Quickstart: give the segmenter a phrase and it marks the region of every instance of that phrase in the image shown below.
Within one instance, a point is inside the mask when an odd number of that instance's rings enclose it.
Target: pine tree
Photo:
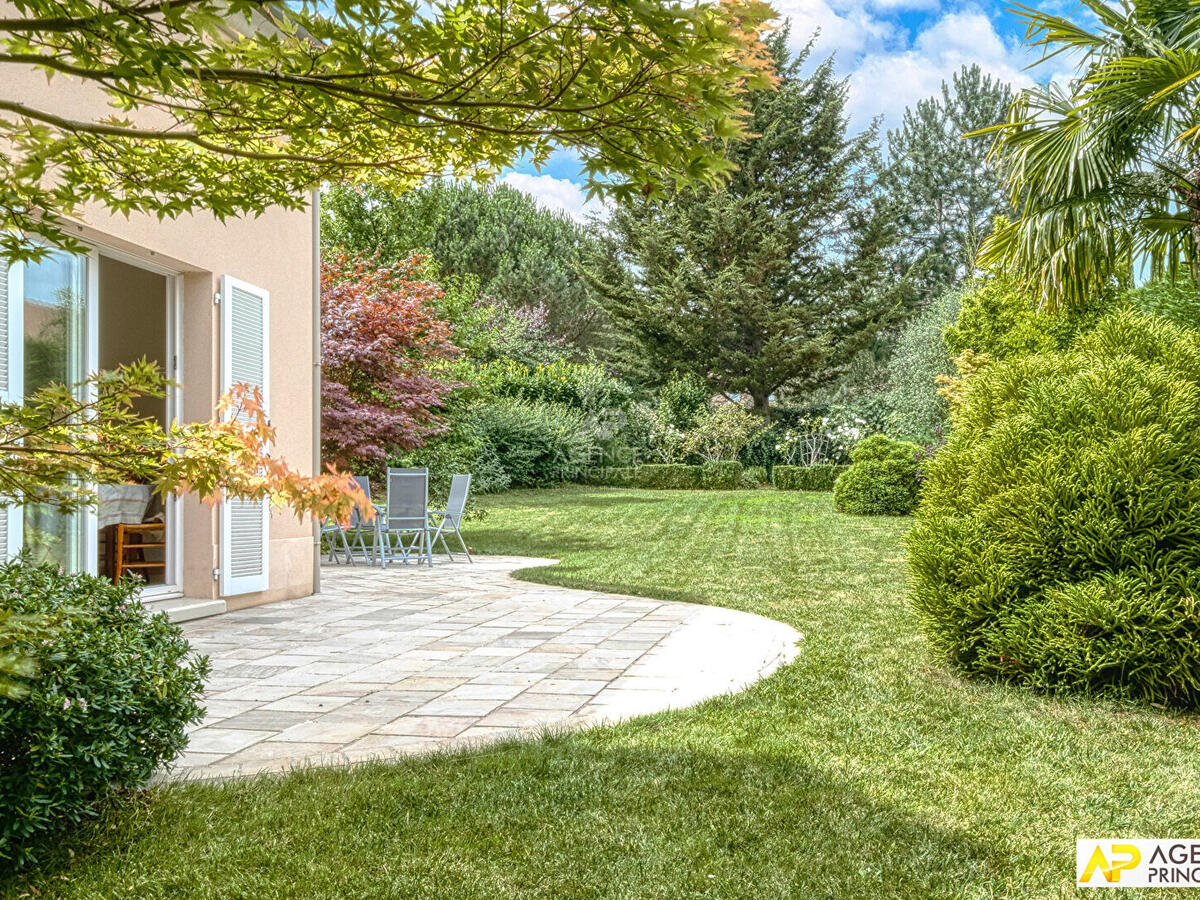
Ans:
[[[881,179],[899,217],[905,266],[920,276],[925,296],[935,296],[972,274],[974,259],[996,216],[1011,213],[999,172],[988,158],[991,139],[964,136],[1004,120],[1013,96],[1008,86],[984,74],[978,65],[964,66],[948,84],[943,82],[940,96],[927,98],[906,109],[901,127],[888,133],[889,164]]]
[[[750,138],[735,143],[729,154],[737,168],[727,186],[673,190],[664,198],[624,204],[613,212],[607,249],[592,260],[588,273],[601,291],[620,338],[616,360],[628,375],[653,383],[687,372],[702,378],[713,391],[751,395],[755,409],[769,418],[771,396],[785,385],[802,389],[834,378],[847,359],[906,307],[906,284],[895,275],[893,225],[880,209],[874,177],[880,163],[873,130],[850,137],[845,114],[846,84],[834,77],[832,59],[802,75],[809,49],[789,60],[784,32],[769,41],[779,75],[778,89],[751,95]]]

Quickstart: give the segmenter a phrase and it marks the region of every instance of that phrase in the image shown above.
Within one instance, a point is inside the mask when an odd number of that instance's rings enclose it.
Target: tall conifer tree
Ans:
[[[880,162],[873,130],[853,137],[847,133],[846,83],[835,78],[831,59],[803,75],[809,49],[790,59],[785,31],[769,40],[780,77],[779,89],[751,95],[750,137],[731,146],[730,158],[738,168],[727,185],[675,190],[663,198],[623,204],[611,216],[608,252],[595,258],[589,270],[621,335],[617,360],[627,370],[653,383],[675,373],[693,373],[718,392],[749,394],[757,411],[769,417],[771,396],[785,386],[804,388],[832,379],[851,356],[906,307],[909,291],[896,269],[894,224],[882,211],[876,179]]]

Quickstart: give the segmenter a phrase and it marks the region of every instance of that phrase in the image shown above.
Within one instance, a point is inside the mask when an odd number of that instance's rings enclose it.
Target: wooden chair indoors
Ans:
[[[154,501],[150,487],[143,485],[99,485],[98,522],[104,575],[117,582],[127,572],[139,573],[148,584],[161,582],[166,573],[166,527],[163,519],[161,503]]]
[[[163,522],[149,522],[140,524],[120,523],[114,525],[109,554],[109,571],[113,573],[113,581],[119,581],[124,574],[131,571],[144,575],[149,571],[165,569],[165,526]],[[159,551],[151,555],[159,559],[146,559],[146,551],[151,549]]]

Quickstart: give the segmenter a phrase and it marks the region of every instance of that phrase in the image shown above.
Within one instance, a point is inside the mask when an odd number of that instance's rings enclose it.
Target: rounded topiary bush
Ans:
[[[918,523],[909,536],[914,605],[935,648],[963,669],[1052,691],[1070,690],[1195,708],[1200,697],[1200,336],[1159,319],[1129,312],[1108,316],[1069,349],[995,363],[971,377],[948,444],[926,468]]]
[[[852,465],[838,476],[833,488],[835,508],[841,512],[859,515],[908,515],[916,507],[919,489],[918,474],[918,460],[922,451],[918,444],[893,439],[881,434],[875,434],[864,439],[851,450]]]
[[[34,567],[15,562],[0,566],[0,607],[39,625],[4,649],[22,657],[33,674],[21,680],[23,689],[0,697],[0,867],[29,865],[57,830],[95,814],[104,799],[119,790],[140,787],[159,766],[173,759],[186,745],[185,726],[201,719],[203,711],[199,703],[208,660],[195,656],[179,628],[162,615],[150,616],[135,599],[137,584],[127,579],[119,585],[88,575],[65,575],[52,566]]]

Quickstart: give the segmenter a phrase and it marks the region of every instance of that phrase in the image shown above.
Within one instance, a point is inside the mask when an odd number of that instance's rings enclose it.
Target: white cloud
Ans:
[[[1031,61],[1021,45],[1005,43],[987,16],[979,12],[955,12],[944,15],[917,35],[911,46],[903,49],[866,54],[859,59],[850,73],[849,115],[856,126],[863,127],[876,116],[882,116],[886,127],[897,125],[905,108],[923,98],[938,93],[942,81],[948,81],[964,65],[978,64],[985,72],[1017,88],[1033,84],[1030,73],[1022,70]]]
[[[873,15],[862,1],[856,0],[778,0],[772,4],[779,16],[779,22],[790,21],[792,45],[797,49],[805,44],[816,32],[820,32],[815,52],[821,57],[836,54],[841,62],[846,63],[867,52],[880,49],[897,37],[897,30],[894,25]]]
[[[838,73],[849,78],[848,112],[854,128],[864,128],[877,116],[882,116],[885,128],[897,126],[905,108],[921,99],[936,94],[961,66],[977,63],[988,73],[1016,87],[1031,85],[1035,77],[1023,70],[1034,58],[1018,41],[1002,39],[990,18],[979,7],[948,3],[948,10],[939,16],[940,0],[782,0],[774,4],[782,19],[790,19],[793,49],[801,47],[819,30],[814,56],[818,60],[836,54]],[[898,24],[897,11],[927,12],[926,24],[914,34]],[[1038,80],[1043,80],[1051,73],[1034,72]]]
[[[510,172],[500,179],[501,183],[531,195],[541,207],[558,212],[563,212],[575,220],[582,221],[592,214],[602,214],[605,208],[603,202],[586,198],[585,191],[578,185],[568,180],[546,175],[539,175],[516,172]]]

